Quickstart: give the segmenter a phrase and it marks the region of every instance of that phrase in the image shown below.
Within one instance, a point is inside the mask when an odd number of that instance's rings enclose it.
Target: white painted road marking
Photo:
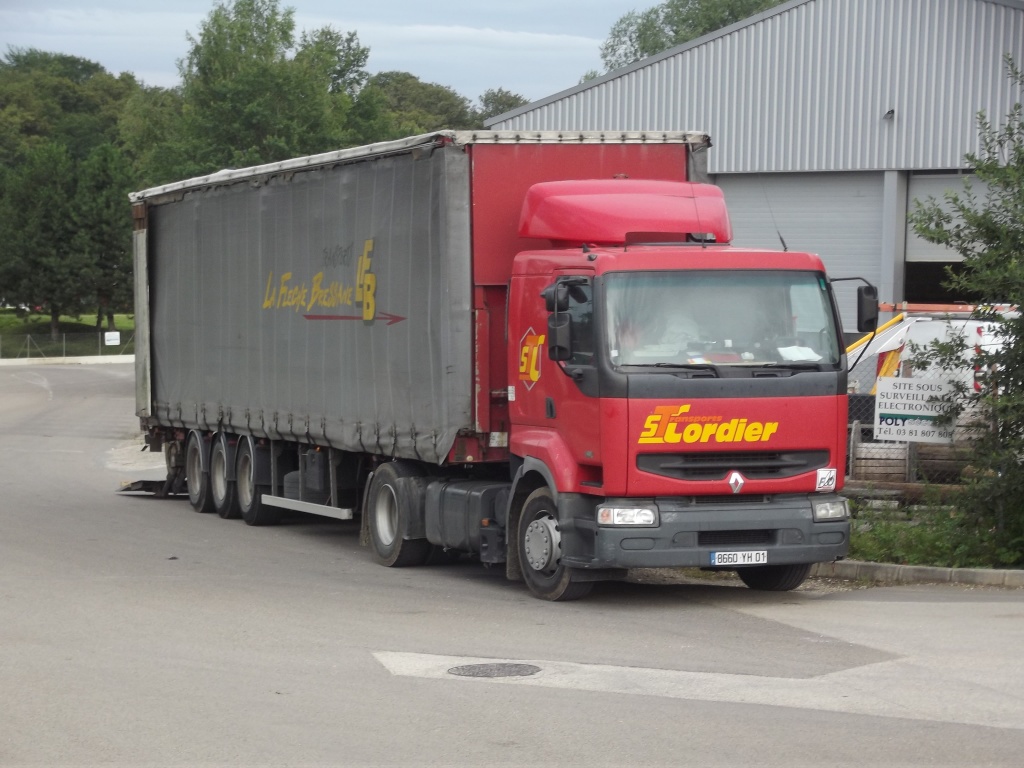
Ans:
[[[694,700],[785,707],[863,715],[965,724],[1024,730],[1024,699],[1002,695],[953,678],[943,678],[934,671],[905,660],[882,662],[807,679],[754,676],[523,659],[500,659],[379,651],[373,655],[392,675],[446,680],[461,684],[495,684],[531,686]],[[530,676],[481,678],[451,675],[448,670],[456,666],[497,663],[534,664],[542,671]],[[894,680],[904,680],[902,687],[894,687]]]
[[[40,374],[33,372],[29,372],[21,374],[11,374],[13,378],[18,380],[43,389],[47,394],[47,401],[53,401],[53,392],[50,384],[47,378]]]

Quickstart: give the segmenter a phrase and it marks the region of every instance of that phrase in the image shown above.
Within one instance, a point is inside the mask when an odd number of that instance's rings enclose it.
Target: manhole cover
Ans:
[[[450,674],[461,676],[488,678],[522,676],[529,676],[539,672],[541,668],[528,664],[506,663],[487,663],[485,664],[474,664],[455,667],[448,670]]]

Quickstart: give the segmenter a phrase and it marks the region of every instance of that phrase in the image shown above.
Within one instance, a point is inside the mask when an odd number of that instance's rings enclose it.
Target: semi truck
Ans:
[[[361,540],[385,567],[417,566],[440,553],[468,553],[547,600],[581,599],[597,581],[624,578],[631,569],[685,567],[735,571],[751,589],[790,590],[802,583],[814,563],[840,559],[848,553],[850,521],[842,489],[846,453],[847,375],[836,299],[820,258],[811,254],[734,247],[723,193],[707,181],[708,136],[700,132],[439,132],[195,178],[133,193],[137,412],[149,450],[163,451],[167,468],[163,492],[179,486],[195,509],[260,527],[297,512],[360,521]],[[859,302],[861,328],[871,324],[871,296]]]

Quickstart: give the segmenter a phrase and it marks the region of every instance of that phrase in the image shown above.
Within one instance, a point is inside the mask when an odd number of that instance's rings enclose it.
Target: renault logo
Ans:
[[[740,493],[745,482],[741,474],[734,470],[729,476],[727,481],[729,486],[734,494]]]

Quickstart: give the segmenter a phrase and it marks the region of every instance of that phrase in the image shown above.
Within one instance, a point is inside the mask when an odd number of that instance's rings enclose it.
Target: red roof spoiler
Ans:
[[[558,181],[534,184],[528,191],[520,215],[519,236],[576,244],[621,245],[637,240],[630,233],[645,233],[651,237],[650,242],[665,242],[669,239],[658,234],[700,242],[729,243],[732,236],[731,225],[721,189],[713,185],[685,182],[622,179]]]

